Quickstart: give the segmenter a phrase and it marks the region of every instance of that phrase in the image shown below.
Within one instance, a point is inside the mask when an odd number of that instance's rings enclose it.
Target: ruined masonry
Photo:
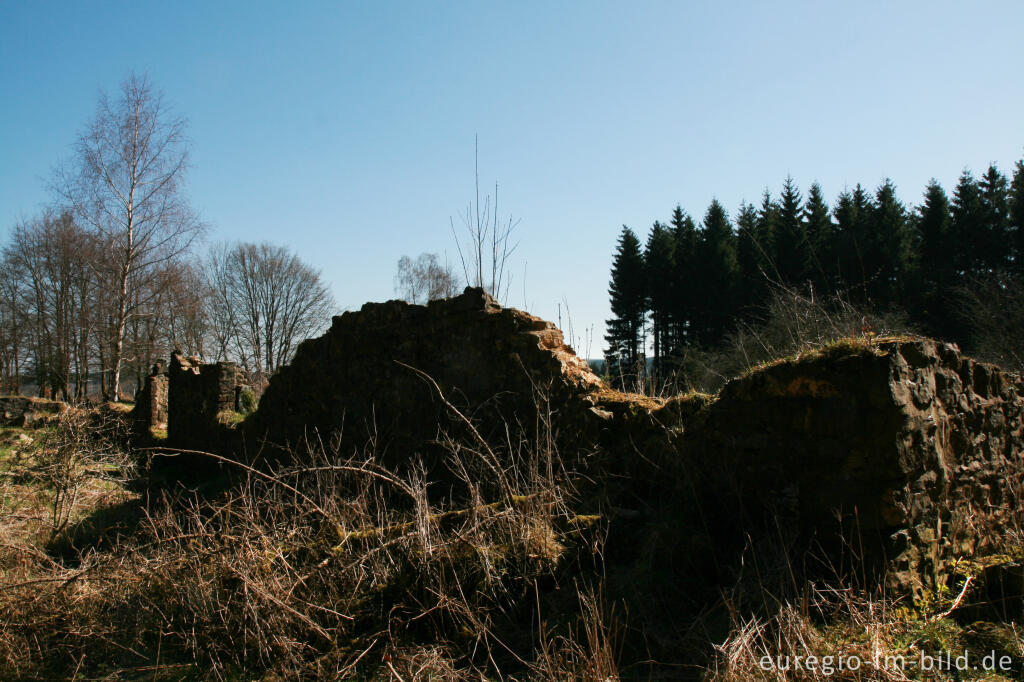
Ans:
[[[237,409],[242,375],[232,364],[201,365],[176,353],[166,378],[168,440],[179,447],[232,448],[243,458],[242,441],[283,458],[314,441],[348,453],[368,453],[390,467],[422,456],[433,473],[443,470],[443,452],[430,459],[442,431],[460,428],[454,410],[472,418],[481,436],[499,443],[520,433],[533,438],[541,418],[550,419],[555,446],[594,480],[608,479],[612,505],[646,504],[652,514],[668,514],[679,533],[712,538],[706,547],[694,546],[693,556],[714,555],[714,567],[741,566],[755,549],[758,562],[777,556],[811,571],[815,561],[841,567],[849,554],[879,568],[878,581],[906,594],[943,581],[952,561],[984,551],[1001,529],[1020,523],[1024,472],[1024,386],[1020,377],[962,356],[956,347],[926,339],[852,340],[772,365],[731,381],[717,396],[678,396],[665,400],[621,393],[608,388],[568,346],[552,323],[500,305],[479,289],[467,289],[463,295],[421,306],[391,300],[338,316],[324,335],[301,344],[292,363],[274,375],[256,412],[242,423],[231,443],[223,439],[225,412]],[[146,384],[151,403],[139,407],[151,425],[161,417],[161,373]]]
[[[162,361],[156,362],[136,402],[133,417],[137,431],[144,434],[153,429],[167,429],[167,444],[186,449],[216,449],[222,445],[226,427],[233,423],[235,414],[242,411],[242,394],[248,387],[243,371],[234,363],[224,362],[204,364],[196,357],[187,357],[179,351],[172,354],[169,367]]]
[[[54,417],[67,409],[67,404],[60,401],[20,396],[0,396],[0,426],[9,426],[29,428],[49,423]]]

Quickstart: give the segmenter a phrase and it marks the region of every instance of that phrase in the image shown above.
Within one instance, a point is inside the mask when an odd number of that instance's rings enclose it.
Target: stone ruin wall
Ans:
[[[1024,384],[1019,376],[963,356],[953,345],[922,339],[882,342],[867,348],[834,351],[779,365],[730,382],[712,404],[690,423],[679,447],[688,472],[698,480],[702,496],[718,508],[733,510],[746,531],[757,529],[790,547],[818,547],[839,567],[839,555],[861,554],[863,559],[885,561],[887,586],[902,593],[916,593],[943,580],[950,562],[990,549],[1002,533],[1020,528],[1024,517]]]
[[[174,352],[171,357],[169,366],[162,361],[157,362],[138,397],[132,414],[136,432],[146,437],[154,429],[167,429],[167,445],[187,449],[207,450],[220,448],[223,444],[225,427],[234,421],[234,414],[241,411],[242,394],[248,387],[243,371],[235,363],[227,362],[204,364],[197,358]]]
[[[460,426],[438,392],[456,408],[474,417],[483,436],[502,439],[506,423],[535,426],[537,399],[542,393],[566,419],[589,409],[602,382],[563,340],[561,332],[550,322],[514,309],[504,308],[480,289],[469,288],[460,296],[416,306],[400,301],[366,304],[359,310],[334,317],[331,328],[321,337],[302,342],[291,364],[280,369],[271,379],[255,414],[245,424],[247,442],[269,442],[265,457],[276,444],[283,450],[302,446],[306,440],[337,442],[346,454],[364,449],[372,438],[379,458],[386,466],[401,466],[409,462],[413,453],[429,458],[440,427],[457,434]]]
[[[142,389],[136,394],[135,405],[132,411],[133,428],[138,434],[145,435],[151,434],[152,430],[166,430],[168,418],[168,378],[165,360],[157,360],[145,381]]]
[[[32,428],[50,423],[55,417],[67,409],[67,404],[60,401],[22,396],[0,396],[0,426],[9,426],[25,428]]]
[[[480,290],[469,289],[461,296],[420,306],[392,301],[335,317],[330,331],[301,345],[293,362],[273,376],[256,413],[243,423],[225,447],[223,417],[238,407],[242,373],[232,364],[203,365],[176,353],[167,375],[168,444],[186,449],[237,448],[240,441],[278,446],[283,454],[310,435],[357,450],[372,436],[387,466],[429,448],[451,413],[438,395],[478,420],[482,434],[501,437],[504,423],[534,426],[541,392],[553,407],[561,452],[602,452],[598,466],[621,481],[645,480],[646,490],[662,489],[664,498],[694,496],[693,508],[712,518],[713,550],[738,563],[748,540],[792,552],[815,548],[840,565],[848,551],[882,560],[888,586],[911,594],[942,580],[949,561],[985,550],[997,533],[1020,522],[1024,477],[1024,386],[1017,376],[962,356],[955,347],[927,340],[860,341],[771,366],[730,382],[717,397],[698,400],[678,397],[663,401],[609,390],[572,351],[552,323],[499,305]],[[707,519],[678,518],[680,534],[705,530]],[[150,405],[145,414],[160,416],[160,408]]]

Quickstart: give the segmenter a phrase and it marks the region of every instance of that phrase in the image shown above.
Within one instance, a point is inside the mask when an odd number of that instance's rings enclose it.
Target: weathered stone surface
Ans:
[[[927,340],[881,342],[867,347],[843,345],[800,361],[783,363],[729,383],[697,424],[692,422],[680,448],[688,466],[704,484],[701,494],[719,508],[732,509],[737,530],[763,533],[799,549],[817,545],[838,569],[840,553],[884,562],[889,587],[907,592],[944,579],[950,560],[986,550],[999,536],[1000,529],[1021,517],[1024,447],[1022,439],[1022,385],[1019,377],[961,356],[954,346]]]
[[[65,402],[21,396],[0,396],[0,426],[11,426],[27,428],[35,427],[48,422],[68,408]]]
[[[343,449],[362,449],[371,439],[380,458],[393,464],[409,460],[413,453],[422,453],[438,435],[439,428],[459,429],[458,421],[440,399],[438,390],[459,410],[475,419],[484,437],[501,437],[506,423],[534,426],[540,395],[566,415],[589,411],[601,382],[584,361],[576,357],[553,324],[518,310],[503,308],[480,289],[468,289],[461,296],[417,306],[398,301],[365,304],[360,311],[336,316],[327,334],[301,344],[291,365],[281,369],[271,380],[252,419],[245,424],[250,443],[263,439],[282,446],[299,444],[304,438],[341,439]],[[594,422],[602,421],[600,415],[590,415]]]
[[[234,421],[234,415],[238,411],[242,392],[247,386],[243,372],[235,363],[225,362],[202,364],[198,359],[176,352],[172,355],[168,371],[167,425],[168,444],[176,447],[203,450],[221,449],[224,445],[225,427]]]
[[[167,429],[168,413],[168,397],[169,379],[166,369],[166,361],[158,360],[154,365],[150,374],[147,378],[143,388],[136,396],[135,406],[132,411],[132,417],[133,429],[137,434],[148,435],[152,429]]]

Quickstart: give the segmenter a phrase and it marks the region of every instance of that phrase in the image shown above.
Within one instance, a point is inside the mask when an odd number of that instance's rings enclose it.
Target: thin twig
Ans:
[[[964,597],[973,578],[973,576],[968,576],[959,595],[949,609],[941,613],[936,615],[929,619],[930,624],[936,622],[949,615],[957,609]]]

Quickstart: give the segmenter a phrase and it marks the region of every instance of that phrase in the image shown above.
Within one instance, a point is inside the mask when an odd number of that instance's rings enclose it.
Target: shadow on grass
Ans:
[[[87,516],[72,524],[47,543],[46,550],[49,555],[68,566],[77,566],[82,555],[95,551],[106,551],[116,546],[135,531],[141,521],[145,517],[146,503],[144,497],[134,497],[121,503],[97,508]]]

